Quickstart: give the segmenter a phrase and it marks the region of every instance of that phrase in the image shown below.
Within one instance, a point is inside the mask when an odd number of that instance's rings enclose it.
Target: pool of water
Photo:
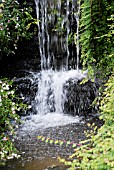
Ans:
[[[0,167],[0,170],[56,170],[65,170],[68,168],[61,164],[60,164],[57,158],[58,158],[59,155],[61,158],[67,158],[74,152],[74,148],[70,145],[66,146],[65,140],[66,141],[70,141],[73,143],[79,144],[80,141],[85,139],[86,138],[84,132],[84,131],[88,129],[87,123],[90,122],[96,122],[96,123],[99,127],[101,124],[97,118],[92,119],[84,121],[77,123],[73,123],[62,126],[58,126],[45,128],[40,128],[29,131],[22,130],[21,128],[18,130],[17,135],[15,139],[15,144],[21,156],[21,158],[14,160],[10,160],[7,162],[5,167]],[[49,138],[49,140],[59,140],[64,141],[62,145],[52,143],[52,144],[49,143],[37,138],[39,136],[43,136],[41,137]]]
[[[9,169],[16,170],[45,170],[47,169],[52,170],[50,169],[56,170],[54,169],[59,170],[64,170],[67,168],[62,164],[55,158],[47,158],[43,159],[36,159],[31,161],[29,160],[25,162],[27,163],[22,163],[22,162],[19,158],[18,163],[16,159],[14,162],[14,160],[6,164],[8,165],[5,167],[0,167],[0,170],[11,170]]]

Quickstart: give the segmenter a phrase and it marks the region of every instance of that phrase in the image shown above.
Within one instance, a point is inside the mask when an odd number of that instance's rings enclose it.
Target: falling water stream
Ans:
[[[54,0],[47,0],[43,1],[39,0],[35,0],[37,18],[38,30],[38,41],[41,60],[41,71],[38,73],[32,73],[32,82],[36,81],[38,86],[37,85],[37,90],[33,105],[31,106],[35,109],[35,114],[31,114],[28,118],[22,128],[28,131],[32,129],[43,128],[64,125],[80,121],[80,118],[78,116],[74,117],[64,114],[64,106],[65,100],[67,100],[66,96],[67,90],[63,89],[65,84],[69,79],[76,79],[80,80],[86,77],[86,75],[82,73],[79,69],[79,24],[80,2],[79,4],[74,0],[71,1],[67,0],[64,2],[60,0],[52,1]],[[68,44],[70,32],[71,31],[70,24],[73,25],[74,19],[77,24],[76,33],[76,45],[77,43],[76,50],[76,70],[72,69],[68,70],[69,66],[69,48]],[[60,59],[59,66],[57,63]],[[69,18],[72,17],[70,22]],[[71,7],[72,13],[70,10]]]
[[[37,17],[38,29],[38,40],[41,59],[41,72],[36,74],[37,73],[32,73],[33,77],[37,78],[38,85],[38,89],[35,98],[34,107],[35,112],[36,110],[36,115],[31,115],[31,119],[27,121],[25,126],[28,131],[28,123],[30,125],[32,122],[31,128],[36,127],[38,128],[41,124],[43,128],[44,127],[54,126],[68,124],[72,122],[76,122],[79,121],[79,118],[75,118],[65,115],[64,114],[64,104],[66,99],[66,95],[67,91],[65,91],[64,86],[66,82],[70,79],[76,79],[80,80],[86,77],[86,75],[81,73],[79,69],[79,20],[80,4],[77,4],[75,0],[72,0],[72,3],[68,0],[63,3],[61,0],[54,1],[52,0],[47,0],[43,1],[39,0],[35,0]],[[68,70],[69,51],[68,42],[70,31],[70,27],[69,14],[73,17],[77,24],[77,29],[76,41],[77,43],[76,70],[72,69]],[[62,58],[60,63],[59,61],[59,69],[54,61],[59,60],[61,54]],[[70,11],[70,2],[71,4],[72,14]],[[76,13],[77,9],[79,11]],[[32,125],[34,121],[34,126]],[[72,22],[73,25],[73,19]]]

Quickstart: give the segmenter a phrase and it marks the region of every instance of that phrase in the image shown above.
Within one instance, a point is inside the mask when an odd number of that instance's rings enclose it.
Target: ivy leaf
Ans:
[[[50,144],[54,143],[54,140],[50,140],[49,144],[50,142]]]
[[[63,145],[63,141],[59,141],[61,142],[58,144]]]
[[[41,140],[44,141],[45,139],[45,137],[42,137]]]
[[[72,148],[73,146],[73,148],[76,147],[76,144],[73,144]]]
[[[71,142],[69,141],[68,140],[66,144],[69,145],[70,145]]]
[[[54,143],[57,144],[60,142],[57,140],[56,139]]]

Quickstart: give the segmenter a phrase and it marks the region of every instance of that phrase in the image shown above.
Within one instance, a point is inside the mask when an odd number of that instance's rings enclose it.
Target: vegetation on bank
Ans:
[[[16,157],[17,157],[18,159],[19,155],[17,155],[17,151],[13,144],[14,140],[12,137],[13,135],[14,137],[14,129],[18,128],[18,125],[20,121],[20,118],[18,114],[19,111],[22,111],[28,107],[26,105],[22,103],[22,99],[16,97],[15,92],[15,91],[12,87],[12,83],[14,83],[10,81],[10,83],[7,79],[3,79],[1,80],[0,81],[0,165],[4,163],[6,161],[4,160],[10,159]]]
[[[17,50],[18,46],[18,42],[26,39],[30,39],[32,35],[29,30],[30,24],[33,20],[33,18],[31,15],[32,10],[29,6],[27,9],[26,4],[26,3],[20,5],[17,0],[2,0],[2,3],[0,3],[0,43],[1,45],[0,54],[1,52],[0,57],[1,58],[5,55],[15,54],[15,50]]]
[[[84,145],[76,149],[73,154],[69,157],[69,162],[68,160],[60,159],[60,161],[70,166],[70,170],[80,169],[85,170],[114,170],[114,48],[113,44],[114,36],[113,37],[114,31],[114,0],[107,1],[109,0],[94,0],[96,1],[88,0],[82,0],[81,10],[80,31],[81,57],[83,64],[83,68],[88,69],[89,77],[94,81],[96,77],[102,79],[103,85],[100,89],[101,94],[97,100],[99,107],[99,111],[101,115],[100,118],[104,121],[104,125],[98,130],[97,134],[93,133],[96,131],[96,127],[94,127],[94,131],[86,136],[89,138]]]
[[[26,3],[23,4],[23,9],[21,5],[15,0],[2,0],[2,2],[0,2],[0,43],[1,47],[0,52],[0,59],[5,56],[9,56],[11,54],[15,54],[15,50],[17,50],[18,46],[18,42],[27,39],[31,38],[31,34],[29,30],[30,25],[33,20],[32,16],[30,15],[31,11],[31,8],[26,8]],[[26,107],[27,106],[22,103],[22,99],[20,99],[15,95],[15,91],[12,87],[12,81],[4,80],[5,79],[0,79],[0,165],[4,163],[5,160],[10,159],[14,157],[18,157],[16,148],[15,148],[13,139],[9,137],[14,135],[14,129],[19,126],[18,125],[20,119],[18,113],[21,109],[21,111],[25,109]]]
[[[81,59],[83,63],[83,68],[88,69],[89,75],[92,78],[98,77],[105,78],[110,75],[113,71],[114,61],[114,48],[113,44],[114,36],[113,38],[114,30],[114,4],[113,0],[107,1],[109,0],[94,0],[96,1],[89,0],[91,1],[86,0],[82,0],[81,12],[80,27],[80,33],[81,53]]]

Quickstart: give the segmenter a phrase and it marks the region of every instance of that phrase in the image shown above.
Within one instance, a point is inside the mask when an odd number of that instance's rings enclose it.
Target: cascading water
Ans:
[[[44,69],[48,69],[52,68],[57,69],[59,66],[59,69],[64,70],[68,70],[69,66],[69,61],[72,55],[75,59],[73,64],[78,70],[79,62],[79,20],[80,8],[80,4],[81,3],[76,0],[71,0],[73,1],[67,0],[63,0],[65,1],[59,0],[35,0],[37,18],[38,32],[38,36],[39,48],[41,60],[41,70]],[[74,49],[73,51],[74,46],[69,49],[70,39],[71,38],[73,43],[75,43],[76,48],[76,52]],[[75,35],[77,36],[73,37],[73,33],[77,33]]]
[[[78,76],[78,80],[80,80],[83,78],[85,78],[85,75],[78,71],[78,72],[75,70],[63,71],[43,70],[42,70],[40,74],[37,75],[38,81],[38,90],[35,99],[35,105],[36,113],[39,114],[44,115],[48,113],[54,112],[55,113],[59,113],[63,114],[64,112],[64,103],[66,99],[66,95],[67,91],[64,88],[64,84],[70,79],[76,79]]]
[[[76,79],[80,80],[86,77],[86,75],[82,74],[78,67],[79,63],[79,20],[80,4],[77,4],[77,0],[72,0],[72,2],[69,0],[64,1],[58,0],[35,0],[37,17],[38,27],[38,40],[39,48],[41,59],[41,73],[32,73],[33,79],[37,79],[38,87],[33,107],[35,111],[36,115],[31,115],[30,120],[27,119],[25,128],[29,126],[32,129],[40,127],[47,127],[67,124],[73,122],[79,121],[79,118],[77,117],[74,118],[70,116],[64,114],[64,102],[65,104],[67,90],[63,89],[65,84],[69,79]],[[76,66],[76,70],[71,69],[68,71],[69,63],[68,64],[70,54],[69,47],[69,35],[73,28],[71,28],[70,24],[73,25],[74,19],[77,24],[77,29],[76,27],[77,32],[76,39],[77,49]],[[70,11],[72,8],[72,12]]]

